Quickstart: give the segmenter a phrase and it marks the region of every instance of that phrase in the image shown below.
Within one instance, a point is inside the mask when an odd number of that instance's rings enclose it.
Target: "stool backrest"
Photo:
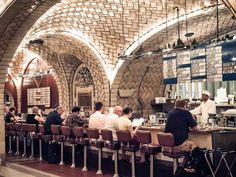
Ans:
[[[138,132],[137,130],[136,136],[138,141],[142,144],[150,144],[151,142],[151,133],[152,132],[148,131],[139,130]]]
[[[62,134],[62,135],[69,136],[71,135],[71,128],[67,126],[62,126],[60,127]]]
[[[59,135],[60,133],[60,128],[59,130],[60,125],[51,125],[51,133],[54,135]]]
[[[84,131],[83,127],[73,127],[72,131],[73,131],[74,136],[81,138],[82,138],[84,134]]]
[[[105,141],[113,141],[112,131],[111,130],[103,129],[102,128],[101,133],[102,139]]]
[[[87,131],[88,138],[95,139],[99,139],[99,130],[95,128],[88,128]]]
[[[160,132],[158,133],[157,134],[158,141],[161,146],[168,147],[173,147],[175,145],[174,138],[173,134],[169,133]]]
[[[20,131],[22,127],[22,124],[20,123],[16,123],[15,126],[16,131]]]
[[[13,123],[9,123],[9,130],[11,131],[15,131],[15,124]]]
[[[126,130],[119,130],[116,132],[118,140],[122,142],[127,143],[131,140],[131,136],[130,131]]]
[[[23,123],[21,129],[22,132],[28,132],[28,128],[27,124]]]
[[[42,134],[46,133],[45,132],[44,126],[42,125],[38,125],[39,132]]]
[[[36,126],[36,124],[27,124],[28,133],[29,132],[36,132],[37,131]]]

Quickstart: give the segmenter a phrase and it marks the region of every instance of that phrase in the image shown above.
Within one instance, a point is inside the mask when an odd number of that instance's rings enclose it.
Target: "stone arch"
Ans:
[[[2,18],[7,19],[0,27],[5,31],[1,31],[0,42],[0,93],[0,106],[3,107],[3,102],[5,79],[5,74],[7,73],[7,69],[11,60],[12,60],[14,54],[17,49],[23,38],[31,27],[40,16],[53,5],[59,1],[57,0],[53,0],[37,1],[31,0],[26,2],[20,1],[15,1],[4,14]],[[5,133],[4,125],[0,129],[0,155],[3,165],[5,162],[5,141],[4,137]],[[3,116],[3,111],[1,108],[0,112],[0,116]],[[3,125],[5,120],[1,119],[1,125]],[[8,23],[9,20],[12,23]]]
[[[57,54],[59,55],[62,53],[66,53],[72,55],[76,57],[86,65],[86,66],[90,71],[93,77],[95,86],[95,101],[100,101],[104,102],[106,106],[110,106],[109,97],[109,83],[106,72],[105,71],[98,57],[91,48],[90,48],[84,43],[70,36],[61,34],[62,33],[56,33],[52,35],[54,36],[41,36],[47,43],[46,45],[52,50],[56,48],[58,47],[58,50],[55,51],[59,51],[61,52]]]
[[[44,46],[39,46],[29,45],[28,48],[28,50],[37,54],[38,55],[51,66],[54,68],[55,75],[54,75],[56,82],[58,86],[59,100],[59,104],[64,106],[66,111],[70,110],[69,109],[69,90],[67,80],[64,71],[63,71],[59,61],[58,60],[58,56],[53,52],[49,51],[49,48],[48,48]]]

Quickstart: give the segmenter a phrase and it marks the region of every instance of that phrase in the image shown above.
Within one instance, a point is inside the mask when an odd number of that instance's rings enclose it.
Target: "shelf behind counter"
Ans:
[[[195,131],[190,131],[189,135],[189,139],[194,142],[200,147],[202,148],[213,149],[220,148],[224,151],[235,150],[236,144],[236,128],[224,127],[216,127],[218,128],[211,129],[207,129]],[[144,130],[146,130],[151,132],[152,139],[152,143],[157,144],[158,142],[157,138],[157,134],[158,132],[162,132],[164,130],[164,126],[162,125],[158,125],[160,126],[153,126],[149,127],[143,126],[139,129]]]
[[[172,109],[173,109],[175,105],[174,104],[174,100],[169,101],[162,103],[155,103],[155,100],[151,100],[150,103],[153,109],[157,112],[163,112],[167,113],[168,112]],[[217,114],[221,114],[222,112],[227,110],[228,109],[236,109],[236,105],[234,104],[216,104],[216,110]],[[189,110],[191,110],[195,108],[201,104],[197,102],[196,103],[192,102],[193,103],[188,103]]]

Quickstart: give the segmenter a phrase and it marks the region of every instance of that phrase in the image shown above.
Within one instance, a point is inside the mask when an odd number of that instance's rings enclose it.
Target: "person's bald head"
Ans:
[[[122,110],[123,110],[121,106],[115,106],[113,109],[113,113],[119,116],[122,116]]]

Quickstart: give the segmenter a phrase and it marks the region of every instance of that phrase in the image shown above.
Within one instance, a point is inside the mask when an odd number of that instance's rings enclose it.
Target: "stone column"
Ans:
[[[5,71],[0,69],[0,157],[2,164],[0,164],[0,165],[4,165],[5,163],[5,124],[3,108],[4,108],[4,94],[5,78]]]

